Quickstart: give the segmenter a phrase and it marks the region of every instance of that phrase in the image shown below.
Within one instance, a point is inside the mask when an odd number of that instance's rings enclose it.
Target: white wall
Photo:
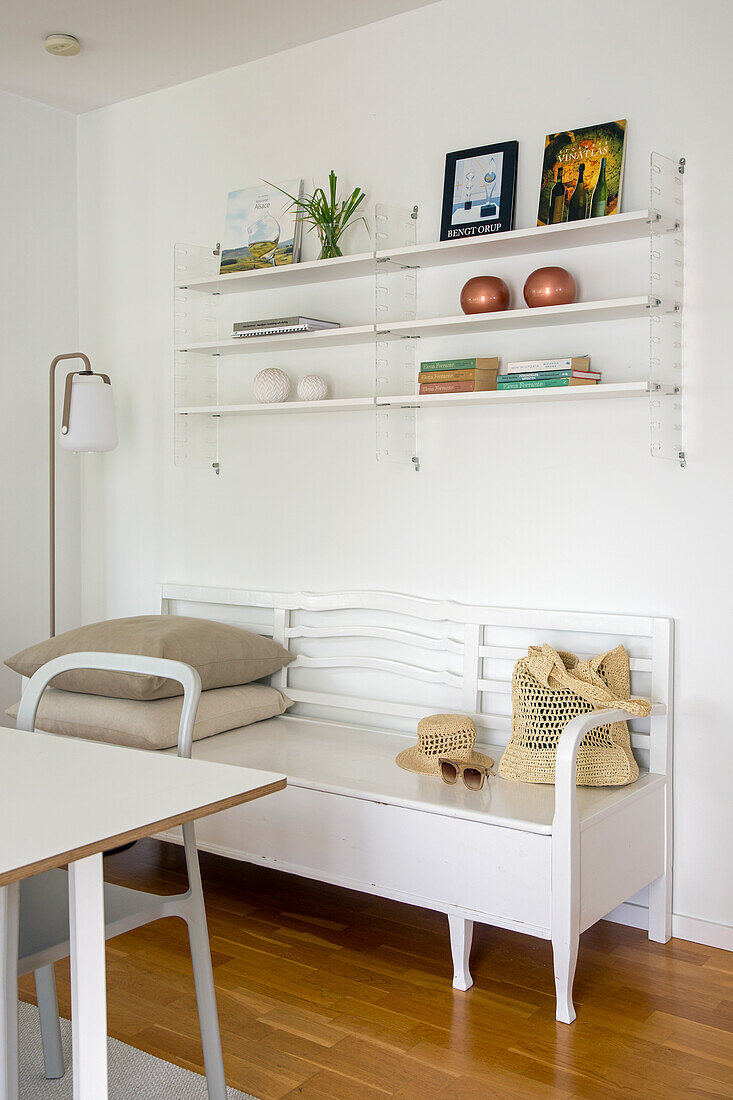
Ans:
[[[156,580],[285,589],[381,588],[488,603],[670,615],[678,622],[677,664],[675,913],[699,923],[676,925],[721,943],[733,921],[731,799],[733,705],[725,672],[731,602],[730,421],[733,389],[729,364],[729,225],[725,183],[733,174],[725,104],[733,91],[728,54],[733,8],[710,0],[619,0],[604,23],[598,4],[536,0],[490,8],[480,0],[450,0],[439,5],[85,116],[80,121],[81,295],[82,338],[113,375],[122,412],[121,448],[88,476],[85,506],[85,616],[91,618],[148,610]],[[222,476],[173,469],[171,443],[173,242],[211,243],[220,238],[226,192],[260,178],[324,177],[331,166],[378,200],[421,207],[421,240],[436,239],[445,152],[495,139],[521,141],[516,226],[534,225],[542,142],[549,130],[620,117],[629,118],[625,210],[647,206],[649,151],[687,156],[687,470],[648,458],[648,412],[642,401],[435,412],[423,417],[420,475],[375,463],[372,415],[232,419],[222,424]],[[610,380],[641,373],[631,356],[627,327],[573,334],[575,352],[591,349]],[[616,281],[644,293],[644,256],[639,253],[638,276],[624,273],[624,256],[574,256],[586,292]],[[372,371],[366,353],[346,349],[323,360],[280,362],[294,372],[322,366],[343,393],[362,384]],[[252,366],[228,364],[230,394],[246,401]],[[460,277],[443,272],[434,293],[452,313]],[[544,344],[525,342],[528,354],[563,352],[558,329]],[[518,289],[528,265],[502,268]],[[251,312],[280,314],[283,305],[256,301]],[[302,297],[301,306],[328,310],[330,299]],[[347,321],[358,303],[333,301]]]
[[[54,355],[77,349],[76,117],[0,91],[0,347],[0,456],[1,578],[0,655],[4,657],[48,635],[48,369]],[[62,456],[58,468],[58,620],[60,630],[79,623],[80,491],[80,465],[69,456]],[[0,711],[18,698],[20,678],[0,664]]]

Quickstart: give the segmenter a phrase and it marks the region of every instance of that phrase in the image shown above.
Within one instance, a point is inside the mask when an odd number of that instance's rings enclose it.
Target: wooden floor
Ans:
[[[578,1021],[570,1027],[555,1022],[550,944],[517,934],[477,926],[472,961],[475,985],[468,993],[453,992],[446,921],[441,915],[210,856],[202,856],[228,1084],[267,1100],[298,1097],[307,1100],[433,1100],[523,1100],[527,1098],[733,1098],[733,954],[674,940],[664,947],[649,942],[643,932],[603,922],[582,936],[575,992]],[[202,1071],[191,969],[183,921],[168,919],[117,938],[108,945],[109,1029],[113,1036],[160,1057]],[[181,852],[178,848],[148,839],[105,861],[107,879],[162,892],[176,892],[183,884]],[[62,1014],[69,1016],[68,964],[56,966]],[[33,979],[24,978],[21,996],[33,1001]]]

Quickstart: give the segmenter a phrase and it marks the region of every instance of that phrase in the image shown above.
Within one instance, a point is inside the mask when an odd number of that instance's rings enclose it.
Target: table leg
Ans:
[[[19,883],[14,883],[0,888],[0,1100],[17,1100],[18,1094],[18,976],[17,972],[19,912]]]
[[[95,854],[69,864],[69,902],[72,1018],[73,1100],[101,1100],[108,1096],[107,1071],[107,1034],[104,903],[102,854]]]

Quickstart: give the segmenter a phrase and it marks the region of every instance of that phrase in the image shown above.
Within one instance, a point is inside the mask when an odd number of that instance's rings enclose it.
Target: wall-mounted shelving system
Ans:
[[[341,258],[218,276],[218,255],[215,249],[178,245],[175,254],[175,462],[192,462],[219,470],[218,429],[220,417],[374,410],[377,419],[377,458],[411,463],[419,469],[416,440],[418,411],[438,408],[647,397],[650,408],[651,454],[685,464],[682,428],[683,185],[684,163],[652,154],[649,208],[596,220],[525,229],[459,242],[416,243],[417,210],[376,207],[375,251]],[[574,324],[595,324],[621,320],[646,320],[649,324],[649,355],[638,380],[584,387],[423,396],[417,394],[418,347],[423,339]],[[513,309],[493,314],[419,318],[418,295],[421,270],[591,246],[597,248],[645,239],[649,240],[649,294],[536,309]],[[313,402],[290,401],[280,404],[222,404],[219,400],[219,359],[224,356],[273,351],[284,353],[372,343],[375,349],[376,375],[373,394]],[[217,320],[221,296],[345,281],[370,276],[375,280],[375,312],[369,323],[303,334],[250,338],[222,337]]]

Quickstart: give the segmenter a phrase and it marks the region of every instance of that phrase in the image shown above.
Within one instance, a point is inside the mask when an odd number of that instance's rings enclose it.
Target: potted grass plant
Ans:
[[[368,229],[367,220],[362,216],[355,217],[357,211],[367,194],[357,187],[345,200],[337,196],[337,176],[332,169],[329,174],[328,193],[322,188],[316,188],[311,195],[298,198],[278,187],[309,226],[309,231],[317,231],[321,246],[319,260],[343,256],[339,241],[345,231],[361,220]]]

